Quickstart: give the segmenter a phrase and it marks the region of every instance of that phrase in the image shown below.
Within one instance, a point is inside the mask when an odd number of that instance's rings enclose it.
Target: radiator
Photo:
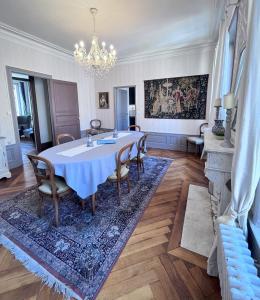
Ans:
[[[220,224],[218,228],[219,233],[218,238],[218,268],[220,281],[222,300],[255,300],[260,299],[260,279],[257,275],[257,270],[255,266],[246,240],[241,229],[227,225]]]

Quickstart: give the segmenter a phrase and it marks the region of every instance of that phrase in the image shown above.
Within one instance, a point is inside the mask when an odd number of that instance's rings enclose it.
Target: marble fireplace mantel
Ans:
[[[229,190],[226,185],[227,182],[231,177],[232,161],[234,152],[234,148],[225,148],[221,146],[222,140],[217,139],[215,135],[214,136],[212,132],[208,131],[204,133],[204,146],[203,153],[207,155],[207,159],[205,165],[205,175],[210,181],[213,185],[213,195],[217,201],[217,216],[222,215],[230,201],[231,195]]]

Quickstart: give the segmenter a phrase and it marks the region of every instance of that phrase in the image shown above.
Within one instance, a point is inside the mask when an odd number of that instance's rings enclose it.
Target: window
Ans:
[[[15,80],[13,80],[13,86],[15,101],[17,116],[24,116],[33,114],[31,112],[30,93],[30,89],[29,82],[25,81]]]
[[[238,11],[236,10],[234,14],[228,30],[228,31],[225,36],[225,40],[223,56],[223,69],[222,78],[221,95],[222,97],[226,94],[230,92],[232,87],[233,73],[234,62],[235,56],[235,47],[236,43],[237,27]],[[226,115],[224,111],[225,110],[221,110],[221,119],[225,120]]]

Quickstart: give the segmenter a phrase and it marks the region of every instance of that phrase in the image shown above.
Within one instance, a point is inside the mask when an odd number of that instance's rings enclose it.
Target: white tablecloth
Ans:
[[[122,147],[130,143],[136,143],[141,137],[144,134],[140,132],[120,132],[115,144],[111,144],[97,145],[98,147],[89,148],[85,146],[88,139],[84,138],[56,146],[46,150],[40,153],[39,156],[46,158],[53,164],[56,175],[64,177],[68,185],[83,199],[96,192],[98,188],[98,185],[106,181],[108,176],[112,174],[116,167],[116,155]],[[91,137],[94,139],[92,140],[103,138],[112,138],[112,132]],[[132,150],[132,156],[137,155],[137,148],[135,144]]]

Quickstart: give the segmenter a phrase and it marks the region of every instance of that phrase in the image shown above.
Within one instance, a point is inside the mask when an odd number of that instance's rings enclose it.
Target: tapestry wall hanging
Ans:
[[[149,80],[144,81],[145,109],[145,118],[172,119],[205,119],[206,113],[207,92],[208,80],[208,74],[202,75],[181,77]]]

